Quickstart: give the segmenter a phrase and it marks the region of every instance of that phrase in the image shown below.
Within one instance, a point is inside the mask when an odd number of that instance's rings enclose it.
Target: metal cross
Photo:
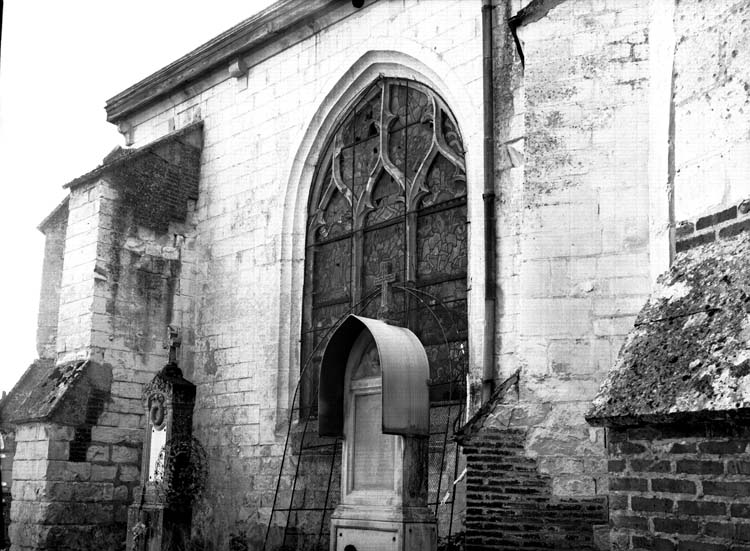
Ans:
[[[394,282],[397,278],[396,274],[392,272],[392,265],[391,261],[382,261],[380,264],[380,274],[375,277],[375,283],[381,286],[381,301],[380,308],[378,312],[378,318],[384,320],[388,318],[390,297],[390,289],[389,284]]]

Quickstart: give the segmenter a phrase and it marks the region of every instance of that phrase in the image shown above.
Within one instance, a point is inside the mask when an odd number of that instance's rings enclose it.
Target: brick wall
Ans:
[[[580,498],[555,496],[553,490],[553,477],[542,469],[538,460],[525,453],[526,432],[521,430],[489,430],[485,429],[466,442],[463,449],[467,460],[466,551],[534,549],[566,549],[587,550],[596,549],[595,536],[607,522],[607,498],[603,496]]]
[[[686,220],[677,225],[676,232],[676,249],[678,253],[704,244],[732,237],[750,229],[750,200],[745,200],[740,203],[714,213],[703,215],[693,220]]]
[[[709,551],[742,550],[750,548],[750,430],[745,422],[727,422],[692,425],[687,421],[675,426],[657,426],[626,429],[609,429],[610,516],[613,550],[636,549],[655,549],[667,551]]]

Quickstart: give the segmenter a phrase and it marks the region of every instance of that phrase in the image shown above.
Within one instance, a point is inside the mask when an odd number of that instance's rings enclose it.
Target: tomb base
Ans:
[[[130,551],[162,551],[170,549],[185,549],[189,540],[191,527],[190,511],[176,511],[159,504],[145,504],[141,506],[133,505],[128,509],[128,527],[126,549]]]
[[[427,507],[398,508],[340,505],[332,515],[331,524],[331,551],[434,551],[437,546],[437,530],[435,517]]]

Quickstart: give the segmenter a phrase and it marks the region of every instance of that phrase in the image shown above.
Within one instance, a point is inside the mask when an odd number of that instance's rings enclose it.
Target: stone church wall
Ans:
[[[0,538],[0,545],[6,548],[9,544],[9,539],[8,530],[10,522],[10,510],[12,499],[11,493],[12,479],[12,469],[15,453],[15,436],[14,432],[10,430],[0,429],[0,496],[2,500],[2,519],[3,523],[2,530],[2,538]]]
[[[44,423],[33,423],[20,426],[16,434],[16,452],[13,470],[13,502],[11,508],[10,538],[13,550],[52,549],[86,550],[120,548],[124,527],[117,522],[124,514],[127,493],[115,487],[118,466],[99,462],[70,462],[70,450],[76,431],[73,427]]]
[[[674,175],[676,220],[694,219],[709,213],[721,211],[747,198],[750,193],[746,176],[750,170],[750,138],[747,132],[747,112],[750,107],[750,36],[747,32],[750,2],[730,0],[704,3],[699,0],[684,0],[676,3],[674,18],[675,26],[675,50],[673,84],[674,134]]]
[[[67,200],[53,214],[51,219],[45,221],[40,228],[45,235],[44,263],[42,269],[42,284],[39,305],[37,336],[37,351],[40,358],[54,358],[56,354],[56,341],[58,325],[59,299],[62,274],[68,213]]]
[[[468,458],[467,533],[473,506],[477,523],[488,514],[503,518],[502,525],[535,525],[540,517],[546,518],[549,530],[510,531],[506,539],[473,542],[478,549],[495,545],[588,549],[594,547],[594,532],[605,528],[607,485],[604,431],[589,427],[583,417],[650,289],[649,270],[649,47],[648,40],[650,1],[630,0],[614,2],[562,2],[521,22],[518,32],[526,66],[506,52],[516,49],[511,36],[496,31],[498,65],[498,130],[497,168],[500,176],[499,235],[499,330],[497,348],[500,381],[520,368],[518,393],[511,391],[483,426],[515,443],[503,451],[514,469],[476,465]],[[513,508],[524,498],[515,494],[518,485],[531,495],[545,496],[534,506]],[[513,156],[520,150],[526,163],[520,166]],[[490,450],[476,444],[477,459]],[[506,19],[509,14],[496,7],[496,17]],[[488,500],[495,509],[490,513],[484,507]],[[485,478],[485,486],[470,486]],[[495,492],[493,500],[482,492]]]
[[[481,167],[481,136],[468,139],[481,125],[481,6],[468,1],[432,1],[426,2],[377,2],[356,11],[347,2],[315,23],[319,31],[270,56],[264,49],[249,59],[247,75],[227,79],[226,67],[131,118],[135,145],[140,145],[198,118],[205,124],[199,200],[197,204],[196,288],[200,290],[196,304],[194,368],[184,375],[198,386],[194,432],[208,450],[209,462],[208,492],[195,511],[195,535],[222,548],[233,537],[256,543],[263,539],[275,491],[286,430],[286,422],[299,364],[299,337],[301,313],[302,257],[297,253],[283,252],[282,242],[290,237],[303,244],[295,202],[306,203],[308,182],[298,192],[299,181],[288,185],[293,161],[307,128],[337,82],[369,51],[378,51],[384,72],[404,58],[401,51],[417,57],[450,81],[452,96],[443,92],[450,107],[466,115],[458,118],[473,165]],[[477,192],[469,212],[481,213],[481,195]],[[292,479],[284,478],[281,489],[288,489]]]

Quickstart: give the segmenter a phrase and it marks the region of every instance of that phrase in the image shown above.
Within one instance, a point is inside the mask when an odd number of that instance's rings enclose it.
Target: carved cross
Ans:
[[[397,280],[396,274],[392,272],[392,265],[391,261],[382,261],[380,264],[380,274],[375,277],[375,283],[381,286],[381,301],[380,308],[378,312],[378,318],[383,320],[387,319],[389,313],[390,291],[389,283],[390,284]]]
[[[169,349],[169,356],[168,363],[177,365],[178,361],[179,351],[181,344],[181,336],[178,328],[171,325],[167,327],[167,343],[165,343]]]

